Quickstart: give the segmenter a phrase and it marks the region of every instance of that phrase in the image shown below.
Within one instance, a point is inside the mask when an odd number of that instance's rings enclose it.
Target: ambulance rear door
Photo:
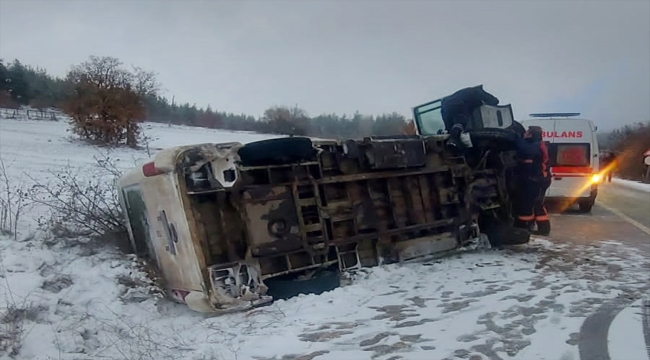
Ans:
[[[584,198],[594,197],[594,189],[598,179],[593,177],[599,171],[598,146],[596,139],[595,128],[590,120],[583,119],[556,119],[553,133],[546,134],[547,138],[552,139],[549,145],[549,163],[553,177],[553,184],[547,196],[551,197]]]

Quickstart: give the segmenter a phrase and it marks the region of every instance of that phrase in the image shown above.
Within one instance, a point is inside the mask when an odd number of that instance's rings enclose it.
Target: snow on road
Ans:
[[[487,250],[462,253],[442,259],[391,265],[367,269],[357,275],[352,284],[318,296],[304,295],[243,313],[208,318],[160,297],[156,287],[147,280],[134,258],[92,243],[76,245],[38,233],[34,218],[24,218],[17,241],[10,236],[0,236],[0,356],[10,353],[12,343],[6,335],[12,332],[10,314],[23,318],[19,359],[189,359],[193,360],[348,359],[529,359],[578,360],[578,333],[583,320],[607,301],[639,297],[648,287],[647,274],[650,269],[646,258],[616,241],[585,246],[558,244],[538,239],[523,248],[499,251]],[[13,164],[9,168],[10,181],[20,182],[23,172],[44,177],[70,163],[82,168],[90,167],[98,150],[69,140],[63,123],[17,121],[0,119],[0,158]],[[227,132],[147,124],[147,135],[158,137],[151,146],[159,147],[202,142],[240,141],[245,142],[262,139],[265,135]],[[131,167],[135,159],[147,156],[141,151],[121,149],[110,155],[127,167]]]
[[[644,360],[650,360],[650,348],[646,349],[643,327],[643,313],[644,299],[639,299],[619,313],[610,325],[608,339],[610,350],[610,360],[625,360],[629,359]]]
[[[650,192],[650,184],[647,184],[635,181],[616,178],[612,178],[612,182],[623,186],[629,188],[645,192]]]

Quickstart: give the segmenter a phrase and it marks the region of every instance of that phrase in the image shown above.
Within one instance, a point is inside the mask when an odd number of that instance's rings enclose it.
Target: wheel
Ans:
[[[482,128],[484,129],[471,130],[470,133],[471,139],[479,141],[482,140],[494,140],[515,141],[518,134],[514,131],[509,129],[491,128]]]
[[[306,137],[289,137],[285,138],[270,139],[249,143],[240,148],[238,152],[242,165],[247,166],[279,165],[292,163],[310,159],[314,157],[316,153],[311,140]]]
[[[515,120],[513,120],[513,124],[506,128],[506,129],[514,132],[521,136],[523,136],[523,135],[526,131],[525,127],[519,122]]]
[[[493,129],[482,129],[470,131],[470,137],[473,144],[484,144],[490,148],[505,149],[513,149],[518,137],[521,137],[515,131],[508,129],[491,128]]]
[[[578,203],[580,211],[584,213],[590,213],[595,202],[595,200],[590,198],[591,199],[580,200]]]
[[[517,228],[491,215],[486,215],[479,218],[479,226],[482,232],[486,235],[491,246],[496,248],[504,246],[515,245],[522,245],[528,243],[530,240],[530,232],[525,229]]]
[[[500,225],[496,230],[491,231],[488,235],[488,239],[493,247],[505,246],[520,245],[527,244],[530,240],[531,233],[528,230],[511,226]]]

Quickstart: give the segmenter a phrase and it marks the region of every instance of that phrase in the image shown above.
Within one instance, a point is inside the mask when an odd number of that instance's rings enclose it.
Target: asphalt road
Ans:
[[[608,183],[601,186],[599,195],[597,199],[599,203],[615,209],[621,212],[628,217],[633,219],[650,230],[650,192],[645,192],[638,190],[630,189],[614,183]]]
[[[650,193],[628,188],[614,183],[607,183],[600,186],[596,204],[590,213],[584,214],[573,208],[568,209],[560,214],[551,209],[552,233],[551,239],[557,242],[566,241],[580,245],[592,245],[597,246],[601,242],[614,240],[639,249],[639,253],[650,259]],[[580,333],[579,347],[581,360],[610,360],[608,347],[608,330],[611,323],[620,311],[631,303],[633,299],[617,299],[603,305],[583,323]],[[650,326],[646,320],[643,330],[650,359]]]
[[[560,241],[570,241],[580,245],[593,244],[604,241],[616,240],[637,248],[650,258],[650,193],[628,188],[612,183],[607,183],[600,186],[596,204],[590,213],[580,213],[575,206],[559,214],[550,209],[552,222],[552,233],[551,238]]]

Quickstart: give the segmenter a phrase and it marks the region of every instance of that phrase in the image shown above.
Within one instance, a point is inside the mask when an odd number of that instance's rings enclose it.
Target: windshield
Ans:
[[[446,129],[441,114],[441,98],[428,103],[418,106],[413,109],[414,117],[415,122],[421,135],[433,135],[440,134]]]

